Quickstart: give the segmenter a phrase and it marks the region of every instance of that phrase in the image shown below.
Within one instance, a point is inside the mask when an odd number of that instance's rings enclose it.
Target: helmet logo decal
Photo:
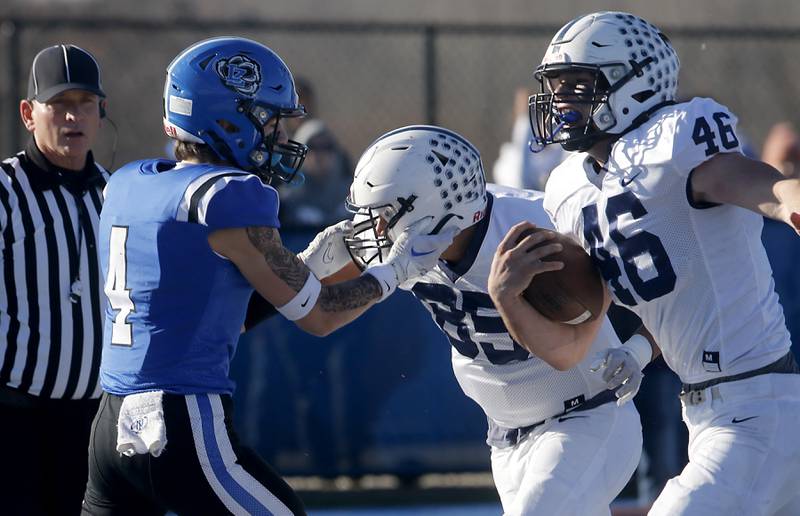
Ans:
[[[227,59],[220,59],[216,64],[215,68],[223,83],[227,87],[241,94],[251,96],[255,94],[260,88],[262,79],[259,64],[245,55],[240,54]]]
[[[177,139],[177,128],[173,125],[165,121],[163,125],[166,135],[172,138]]]
[[[436,157],[441,162],[442,166],[446,166],[448,162],[449,158],[438,152],[434,150],[432,150],[432,152]]]
[[[169,95],[168,108],[170,112],[186,116],[191,116],[193,111],[193,101],[189,99],[182,98],[174,95]]]

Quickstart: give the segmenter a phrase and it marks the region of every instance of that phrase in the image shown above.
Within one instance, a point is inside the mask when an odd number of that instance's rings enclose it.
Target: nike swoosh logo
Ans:
[[[620,185],[624,187],[628,186],[641,172],[637,172],[636,174],[627,178],[621,178],[620,181]]]
[[[436,251],[434,250],[433,250],[425,252],[419,252],[415,251],[412,247],[411,251],[411,255],[414,257],[424,256],[427,255],[431,254]]]
[[[563,422],[572,419],[581,418],[585,418],[589,416],[576,415],[578,416],[567,416],[558,418],[558,422]]]
[[[305,308],[304,307],[306,306],[310,299],[310,295],[302,304],[301,302],[301,307]]]
[[[737,419],[736,417],[733,418],[731,422],[734,424],[736,424],[750,420],[758,417],[760,416],[753,416],[745,418],[741,419]]]
[[[326,264],[332,263],[334,259],[334,258],[332,250],[332,244],[329,244],[324,253],[322,258],[322,262]]]

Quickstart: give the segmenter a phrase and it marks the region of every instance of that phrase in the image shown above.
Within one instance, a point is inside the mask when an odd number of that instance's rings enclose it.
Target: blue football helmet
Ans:
[[[281,118],[305,116],[305,108],[299,104],[292,74],[278,55],[262,44],[241,37],[220,37],[197,42],[181,52],[168,67],[163,99],[164,128],[167,135],[180,141],[206,144],[222,159],[248,171],[254,172],[268,182],[274,177],[290,182],[301,166],[307,151],[307,146],[291,140],[280,142],[277,136],[277,123]],[[272,118],[276,119],[275,130],[265,131],[264,126]]]

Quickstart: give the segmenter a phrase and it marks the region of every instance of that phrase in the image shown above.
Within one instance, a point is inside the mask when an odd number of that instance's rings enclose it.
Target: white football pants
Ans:
[[[705,390],[703,401],[695,405],[683,404],[683,419],[689,430],[689,462],[680,475],[669,481],[649,512],[649,516],[754,516],[792,513],[793,499],[800,491],[800,374],[767,374],[738,381],[720,384]]]
[[[624,487],[634,472],[639,462],[642,446],[641,422],[633,403],[626,403],[622,408],[611,402],[589,410],[571,413],[551,420],[534,429],[515,446],[502,449],[492,448],[491,456],[493,476],[506,515],[579,516],[606,516],[610,514],[609,505]]]

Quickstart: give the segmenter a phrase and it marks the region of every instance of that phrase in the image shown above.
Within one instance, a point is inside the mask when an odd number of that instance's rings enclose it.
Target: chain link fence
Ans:
[[[167,141],[161,128],[161,98],[166,66],[179,51],[197,40],[218,35],[242,35],[265,43],[281,55],[296,75],[308,78],[316,90],[319,117],[328,123],[354,158],[376,137],[386,131],[406,124],[437,123],[461,132],[481,149],[488,172],[496,158],[500,144],[510,137],[514,91],[521,86],[533,86],[531,75],[557,26],[354,24],[266,22],[188,22],[182,26],[171,21],[147,21],[37,18],[4,20],[0,26],[0,64],[7,73],[0,78],[2,106],[0,129],[3,156],[7,156],[19,149],[27,137],[19,121],[17,102],[26,95],[29,65],[38,50],[54,43],[71,42],[92,51],[102,66],[104,87],[109,96],[109,114],[119,129],[104,131],[96,151],[101,163],[117,166],[134,159],[164,155]],[[800,103],[795,77],[800,76],[800,62],[794,58],[800,49],[800,29],[686,29],[665,26],[681,58],[680,94],[712,96],[738,114],[743,134],[757,149],[771,123],[794,118]]]

